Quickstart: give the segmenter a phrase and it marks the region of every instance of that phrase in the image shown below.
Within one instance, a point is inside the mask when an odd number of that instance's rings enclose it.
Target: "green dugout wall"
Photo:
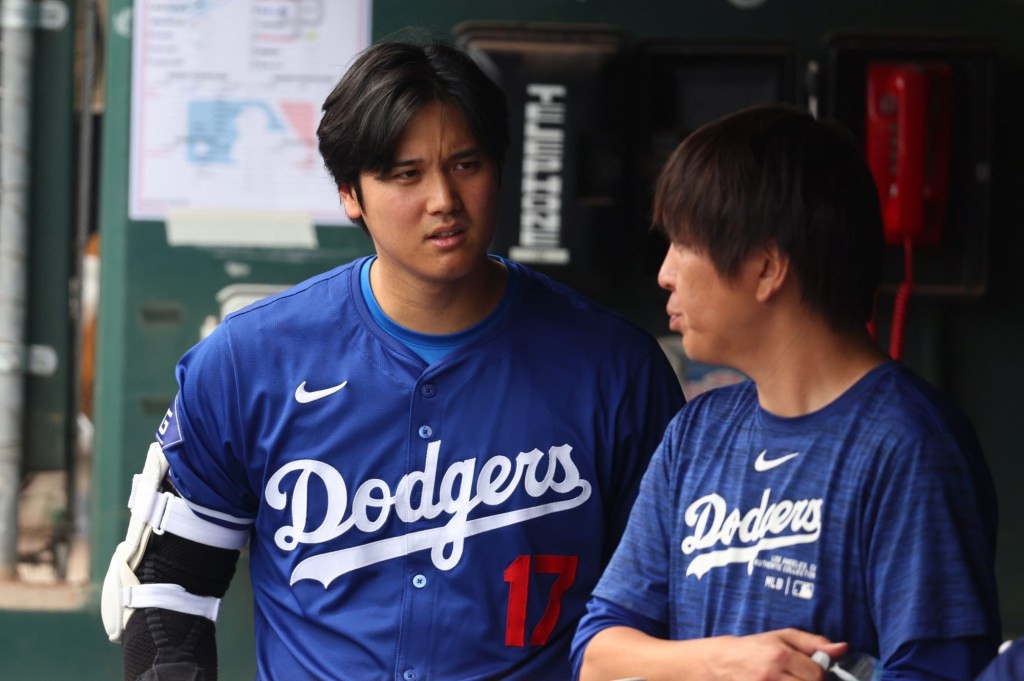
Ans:
[[[939,45],[968,67],[975,88],[990,74],[992,109],[977,114],[991,129],[991,150],[983,182],[956,209],[974,260],[945,268],[957,292],[913,298],[906,334],[905,361],[953,396],[966,409],[976,425],[996,480],[1001,508],[998,573],[1006,636],[1024,635],[1024,457],[1024,419],[1017,417],[1017,395],[1024,380],[1024,282],[1016,274],[1024,247],[1024,206],[1019,188],[1024,182],[1024,99],[1024,3],[1001,0],[818,1],[636,0],[627,4],[610,0],[448,0],[434,4],[408,0],[375,0],[371,35],[376,40],[415,25],[447,37],[462,22],[555,22],[622,32],[630,48],[656,40],[683,55],[756,55],[780,61],[793,78],[780,84],[779,97],[806,103],[805,63],[812,59],[822,66],[818,92],[824,114],[842,100],[835,51],[838,34],[855,36],[845,55],[863,55],[858,49],[898,50],[907,45]],[[119,648],[107,642],[99,620],[99,586],[111,551],[124,534],[131,476],[140,469],[148,443],[174,393],[173,363],[196,339],[207,317],[218,315],[217,292],[234,283],[289,284],[369,251],[370,243],[359,229],[317,226],[317,250],[213,248],[169,245],[165,223],[128,221],[131,36],[125,28],[130,1],[110,0],[106,48],[106,104],[101,147],[100,219],[102,266],[95,446],[90,515],[91,585],[84,606],[67,611],[0,610],[5,677],[34,679],[119,678]],[[630,275],[610,283],[583,272],[576,283],[660,334],[663,329],[650,263],[653,246],[644,242],[637,178],[623,177],[623,192],[633,198],[604,209],[619,210],[636,243],[625,269]],[[218,624],[222,680],[253,678],[251,601],[244,560]],[[55,130],[45,164],[35,175],[70,197],[69,154],[53,151],[71,145],[71,114],[60,100],[47,100],[37,120]],[[71,204],[49,192],[35,198],[36,224],[71,224]],[[48,257],[47,282],[33,282],[33,305],[64,285],[69,265],[57,254]],[[620,130],[630,145],[643,133],[630,126],[633,91],[603,92],[607,104],[625,111]],[[43,468],[63,465],[67,454],[54,445],[33,445],[32,464]],[[642,79],[643,60],[626,60],[626,81]],[[67,41],[44,58],[69,62]],[[47,324],[62,319],[57,300]],[[891,309],[891,296],[882,296],[882,317]],[[62,397],[49,400],[59,414]],[[971,51],[981,43],[989,53]],[[57,82],[64,93],[70,82]]]

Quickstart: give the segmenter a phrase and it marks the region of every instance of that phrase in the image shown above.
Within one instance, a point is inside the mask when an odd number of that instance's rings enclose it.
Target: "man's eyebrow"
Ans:
[[[483,154],[482,147],[475,146],[454,152],[446,159],[449,161],[458,161],[479,156]],[[401,168],[414,167],[423,163],[424,159],[417,157],[401,159],[396,160],[385,168],[385,172],[391,172]]]
[[[460,160],[472,157],[479,156],[483,153],[480,147],[475,146],[455,152],[448,158],[451,160]]]
[[[388,171],[393,170],[402,167],[408,167],[417,165],[422,163],[422,159],[416,158],[411,158],[409,159],[403,159],[397,160],[390,164],[387,168]]]

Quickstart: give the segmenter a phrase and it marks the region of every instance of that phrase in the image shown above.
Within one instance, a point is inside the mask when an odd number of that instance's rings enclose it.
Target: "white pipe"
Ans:
[[[0,9],[0,163],[0,579],[10,579],[15,577],[17,562],[18,508],[21,474],[23,437],[24,380],[27,354],[25,348],[28,251],[27,247],[30,157],[29,149],[32,96],[32,68],[34,53],[34,32],[38,16],[38,6],[29,0],[3,0]]]

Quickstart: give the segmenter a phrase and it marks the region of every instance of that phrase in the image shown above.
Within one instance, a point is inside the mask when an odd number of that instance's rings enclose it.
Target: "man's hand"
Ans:
[[[846,643],[833,643],[824,637],[791,628],[742,637],[720,637],[703,640],[709,647],[701,657],[705,669],[700,678],[709,679],[763,681],[791,680],[818,681],[824,678],[824,669],[810,657],[819,649],[834,658],[846,654]]]
[[[833,658],[845,655],[847,643],[835,643],[822,636],[791,628],[740,637],[730,636],[678,641],[659,639],[627,627],[611,627],[596,634],[586,649],[580,681],[602,681],[630,676],[642,678],[648,681],[823,681],[826,671],[810,657],[819,649]]]

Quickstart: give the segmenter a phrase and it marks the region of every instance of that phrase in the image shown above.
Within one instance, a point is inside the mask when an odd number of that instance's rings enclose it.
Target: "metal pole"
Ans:
[[[72,420],[68,450],[71,454],[68,470],[67,485],[68,510],[67,521],[71,531],[76,533],[85,527],[84,508],[84,495],[78,483],[79,468],[86,452],[81,450],[80,444],[85,436],[82,426],[82,388],[83,344],[85,317],[83,309],[83,286],[86,252],[92,215],[91,200],[93,185],[93,106],[96,64],[97,0],[84,0],[81,8],[84,13],[82,23],[79,138],[79,160],[78,167],[75,245],[69,291],[69,311],[71,322],[72,359],[71,363],[72,383],[68,414]],[[66,564],[59,559],[56,566],[59,579],[66,577]],[[88,453],[93,448],[89,442]]]
[[[38,6],[29,0],[3,0],[0,10],[0,162],[0,578],[9,579],[15,577],[17,562],[18,505],[21,478],[24,392],[27,282],[27,251],[30,156],[29,148],[32,95],[31,75],[34,52],[34,31],[38,21]]]

